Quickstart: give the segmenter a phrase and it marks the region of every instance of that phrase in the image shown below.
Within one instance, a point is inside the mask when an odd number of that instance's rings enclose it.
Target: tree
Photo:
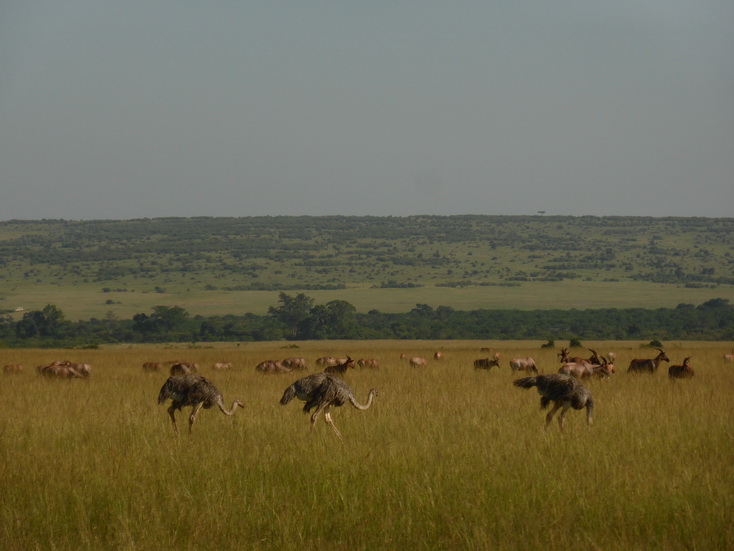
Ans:
[[[163,306],[157,306],[153,308],[153,313],[149,316],[143,313],[133,315],[133,330],[144,334],[169,332],[180,328],[184,326],[188,320],[189,314],[186,310],[178,306],[171,307]]]
[[[280,306],[276,307],[271,306],[268,310],[268,314],[287,327],[291,338],[296,338],[298,334],[299,325],[309,317],[315,299],[306,296],[305,294],[301,293],[294,297],[290,296],[283,292],[279,294],[279,300]]]
[[[30,338],[35,336],[48,337],[57,337],[64,321],[64,313],[54,305],[50,304],[39,310],[26,312],[23,317],[16,325],[16,333],[19,338]]]

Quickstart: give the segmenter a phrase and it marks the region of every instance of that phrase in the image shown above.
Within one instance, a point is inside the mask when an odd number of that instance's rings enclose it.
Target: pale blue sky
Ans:
[[[0,221],[14,218],[117,219],[168,216],[493,214],[531,214],[543,209],[549,214],[684,216],[732,216],[734,189],[734,3],[730,0],[511,1],[419,1],[324,2],[145,0],[7,0],[0,7]]]

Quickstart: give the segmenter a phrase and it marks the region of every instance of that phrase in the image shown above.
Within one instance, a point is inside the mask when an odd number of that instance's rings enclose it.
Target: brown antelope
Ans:
[[[332,356],[323,356],[325,357],[320,357],[316,360],[316,364],[320,367],[325,367],[338,365],[344,362],[340,362],[340,359]]]
[[[357,365],[362,368],[369,368],[378,369],[380,366],[378,360],[370,358],[362,358],[357,360]]]
[[[614,364],[608,362],[606,358],[602,358],[602,363],[598,365],[593,365],[585,363],[566,363],[559,369],[558,373],[572,376],[578,379],[585,379],[593,376],[597,376],[604,379],[614,373]]]
[[[656,348],[660,353],[653,359],[633,359],[630,363],[627,372],[640,372],[655,373],[661,361],[669,362],[669,359],[663,351],[662,349]]]
[[[488,370],[495,366],[498,367],[500,366],[499,361],[499,357],[496,353],[491,359],[489,358],[476,359],[474,362],[474,369],[486,369]]]
[[[185,362],[179,362],[181,363],[176,363],[171,366],[170,371],[170,375],[182,375],[196,373],[198,372],[198,364]]]
[[[668,374],[670,379],[683,379],[690,378],[694,376],[695,372],[693,368],[690,364],[691,357],[684,358],[683,365],[678,365],[670,366],[668,370]]]
[[[512,359],[509,363],[512,371],[526,371],[531,372],[538,373],[538,369],[535,362],[533,358],[529,357],[523,358],[516,358]]]
[[[230,362],[216,362],[212,365],[212,369],[217,370],[228,370],[233,368],[233,364]]]
[[[23,370],[23,366],[19,364],[8,364],[4,365],[3,370],[6,373],[21,373]]]
[[[256,367],[255,370],[264,374],[273,374],[288,373],[292,371],[292,369],[283,365],[281,361],[267,360],[259,363]]]
[[[434,353],[434,360],[442,360],[444,357],[443,353],[439,351],[438,351]]]
[[[43,375],[48,377],[69,378],[82,378],[82,375],[77,372],[70,364],[69,362],[55,362],[49,365],[37,367],[38,372]]]
[[[305,359],[301,357],[295,358],[287,358],[281,361],[282,365],[289,368],[293,370],[307,370],[307,363]]]
[[[576,364],[583,363],[593,365],[597,365],[601,364],[601,360],[598,356],[597,352],[592,349],[588,349],[592,354],[592,356],[588,358],[577,357],[571,357],[569,349],[564,347],[559,354],[561,363],[578,363]]]
[[[734,362],[734,351],[733,349],[732,353],[728,353],[723,355],[724,360],[730,362]]]
[[[145,362],[143,365],[143,370],[147,372],[156,372],[160,370],[162,366],[163,365],[159,362]]]
[[[427,366],[427,361],[425,358],[419,357],[411,357],[409,361],[410,365],[413,367],[423,367]]]
[[[341,364],[328,366],[324,370],[324,372],[329,374],[342,376],[350,368],[354,369],[355,362],[348,356]]]

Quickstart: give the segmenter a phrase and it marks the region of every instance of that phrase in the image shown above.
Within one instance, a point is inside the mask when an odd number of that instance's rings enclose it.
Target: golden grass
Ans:
[[[601,352],[617,351],[617,373],[610,381],[588,383],[596,402],[594,428],[587,429],[583,413],[570,412],[563,435],[555,422],[546,432],[536,392],[514,388],[507,360],[515,355],[532,355],[547,373],[557,370],[556,350],[540,350],[540,342],[438,342],[342,342],[266,343],[191,349],[144,346],[98,350],[4,350],[1,363],[23,363],[25,373],[5,376],[0,412],[0,536],[4,549],[440,549],[733,549],[734,465],[731,460],[734,447],[734,365],[722,361],[730,343],[674,343],[665,348],[674,364],[690,354],[697,375],[690,381],[668,382],[665,365],[652,377],[625,374],[629,358],[651,355],[637,343],[585,343]],[[253,368],[261,359],[305,356],[313,368],[316,357],[331,354],[378,358],[382,369],[349,371],[345,378],[362,402],[372,386],[380,393],[371,409],[363,412],[344,406],[333,413],[344,443],[320,420],[312,433],[299,404],[278,405],[281,392],[299,375],[261,376]],[[202,410],[191,437],[185,434],[187,410],[179,416],[182,435],[175,438],[165,407],[156,406],[157,393],[167,375],[143,373],[143,361],[195,360],[221,390],[227,403],[239,397],[246,406],[230,419],[213,410]],[[64,358],[94,364],[90,380],[48,380],[35,374],[35,365]],[[502,368],[476,372],[471,364],[485,346],[503,353]],[[398,357],[401,352],[429,357],[440,348],[446,357],[417,372]],[[213,361],[231,361],[238,367],[230,372],[213,372]]]

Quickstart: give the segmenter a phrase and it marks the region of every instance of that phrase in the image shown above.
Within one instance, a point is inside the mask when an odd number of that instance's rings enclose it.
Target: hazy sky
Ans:
[[[0,219],[120,219],[168,216],[494,214],[547,214],[685,216],[731,216],[734,205],[734,2],[730,0],[505,1],[323,1],[5,0],[0,6]]]

